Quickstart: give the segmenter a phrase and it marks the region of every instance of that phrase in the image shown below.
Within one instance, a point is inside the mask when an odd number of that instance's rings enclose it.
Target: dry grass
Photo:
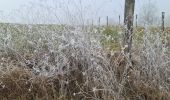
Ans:
[[[86,97],[87,100],[94,99],[105,99],[109,100],[113,99],[109,92],[105,91],[103,90],[108,87],[102,87],[105,85],[97,83],[96,91],[94,93],[93,88],[96,83],[97,82],[91,82],[87,84],[85,84],[86,80],[86,76],[82,76],[81,70],[75,70],[70,72],[70,75],[55,75],[57,76],[51,78],[43,76],[38,76],[34,74],[31,70],[16,66],[12,66],[14,67],[10,69],[5,73],[1,74],[0,83],[1,81],[0,94],[0,98],[4,100],[14,99],[21,100],[49,100],[53,99],[60,100],[66,100],[66,99],[70,100],[71,98],[77,100]],[[149,82],[140,81],[136,79],[135,72],[140,71],[135,67],[139,66],[137,61],[133,61],[133,63],[131,67],[129,67],[128,72],[128,78],[125,83],[123,87],[124,88],[122,94],[121,98],[133,100],[143,99],[146,100],[167,100],[170,96],[169,92],[160,90],[159,87],[155,87],[148,81]],[[112,58],[111,63],[114,64],[119,65],[115,68],[117,69],[114,75],[118,76],[117,77],[117,82],[120,84],[124,78],[122,76],[124,73],[126,61],[125,61],[123,56],[120,53],[116,53]],[[62,83],[66,80],[69,80],[69,83]],[[65,90],[60,90],[63,88]],[[61,92],[65,91],[65,93]]]

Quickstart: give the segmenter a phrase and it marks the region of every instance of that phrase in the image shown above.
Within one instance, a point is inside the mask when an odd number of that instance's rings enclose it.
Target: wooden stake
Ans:
[[[100,20],[101,20],[99,16],[98,25],[100,28]]]
[[[124,36],[123,45],[125,49],[124,48],[124,53],[129,55],[129,58],[131,58],[131,52],[132,44],[132,40],[133,26],[134,11],[135,4],[135,0],[125,0],[125,4],[124,15],[124,19],[125,29]]]
[[[109,20],[108,15],[106,21],[107,19],[107,28],[109,25],[108,18]]]
[[[120,25],[120,14],[119,16],[119,27]]]
[[[162,12],[162,31],[166,30],[165,29],[164,20],[165,16],[165,12]]]
[[[136,13],[136,29],[138,26],[138,15]]]

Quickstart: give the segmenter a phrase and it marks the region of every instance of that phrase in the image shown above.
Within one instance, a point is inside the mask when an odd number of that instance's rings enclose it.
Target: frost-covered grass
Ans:
[[[102,34],[102,32],[98,33],[98,31],[91,31],[91,28],[83,29],[81,27],[55,26],[41,26],[23,25],[22,27],[19,25],[6,25],[0,34],[0,98],[4,99],[39,100],[39,99],[44,100],[68,100],[73,99],[77,100],[84,99],[90,99],[98,100],[102,99],[109,100],[122,100],[126,99],[135,100],[167,100],[170,96],[170,59],[168,34],[165,34],[164,39],[161,35],[161,33],[152,33],[146,30],[140,39],[139,42],[134,42],[132,54],[132,61],[122,52],[124,47],[121,48],[122,50],[113,51],[113,49],[107,49],[107,46],[103,44],[103,39],[114,39],[114,36],[112,37]],[[135,36],[133,41],[138,41],[139,36]],[[121,43],[121,37],[119,36],[116,41]]]

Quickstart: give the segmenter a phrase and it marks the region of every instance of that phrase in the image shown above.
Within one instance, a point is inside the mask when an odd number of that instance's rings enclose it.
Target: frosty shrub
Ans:
[[[103,99],[107,100],[112,99],[116,100],[123,99],[160,99],[167,100],[170,90],[169,86],[170,82],[170,68],[169,70],[170,62],[167,42],[163,42],[162,38],[159,33],[155,34],[151,34],[148,30],[144,32],[144,34],[138,45],[138,48],[133,48],[134,53],[132,53],[132,61],[122,52],[127,47],[122,47],[122,51],[118,51],[107,50],[107,47],[103,45],[101,41],[109,38],[101,33],[99,33],[78,27],[47,25],[9,25],[5,27],[8,31],[0,33],[0,58],[1,56],[0,63],[0,98],[7,99],[46,99],[77,99],[75,100],[84,99],[92,99],[96,100]]]

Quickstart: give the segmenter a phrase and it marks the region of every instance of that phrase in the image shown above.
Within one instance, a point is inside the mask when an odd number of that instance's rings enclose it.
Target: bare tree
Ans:
[[[129,52],[129,57],[131,57],[131,53],[130,53],[132,46],[132,40],[133,26],[134,11],[135,4],[135,0],[125,0],[125,7],[124,12],[125,10],[124,15],[124,23],[126,27],[124,36],[123,45],[125,48],[124,52],[126,53],[124,54],[128,54]]]
[[[157,14],[158,10],[156,4],[155,6],[154,2],[152,2],[149,0],[147,3],[142,6],[140,14],[140,23],[146,25],[144,24],[151,25],[156,24],[158,17],[157,19]]]
[[[169,27],[170,25],[170,15],[166,17],[166,22],[168,23],[164,23]]]

